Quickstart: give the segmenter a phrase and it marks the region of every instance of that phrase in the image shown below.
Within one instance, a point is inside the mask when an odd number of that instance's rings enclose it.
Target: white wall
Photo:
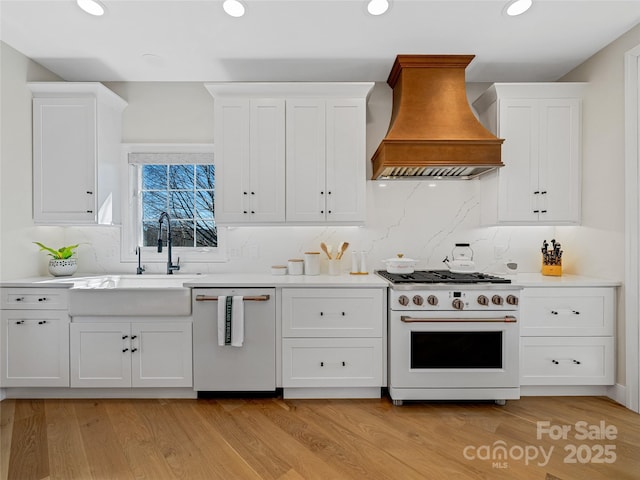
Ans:
[[[581,227],[567,230],[566,235],[575,246],[576,252],[582,260],[576,267],[576,272],[587,275],[623,279],[625,270],[624,207],[625,162],[624,115],[624,53],[640,44],[640,26],[636,26],[565,76],[561,81],[584,81],[589,83],[584,105],[583,132],[583,222]],[[621,288],[618,300],[617,349],[617,383],[625,384],[625,320],[624,303],[625,289]],[[604,255],[607,261],[600,260]]]
[[[4,279],[33,276],[44,273],[43,266],[46,262],[46,254],[38,252],[39,248],[30,242],[35,241],[57,244],[63,240],[64,229],[48,227],[35,227],[32,220],[32,186],[31,93],[25,84],[29,81],[39,81],[60,80],[58,77],[4,43],[0,42],[0,199],[0,278]]]

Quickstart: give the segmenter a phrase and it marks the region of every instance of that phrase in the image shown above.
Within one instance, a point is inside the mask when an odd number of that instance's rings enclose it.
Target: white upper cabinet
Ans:
[[[39,82],[27,84],[33,93],[33,212],[35,224],[108,224],[119,223],[118,193],[119,176],[118,163],[120,156],[119,148],[121,140],[121,114],[127,103],[100,83]]]
[[[287,221],[296,222],[362,223],[365,219],[365,206],[366,164],[365,159],[366,119],[366,106],[365,99],[340,98],[327,100],[307,99],[293,99],[287,101]]]
[[[284,176],[285,166],[284,99],[265,99],[227,98],[223,97],[215,100],[215,110],[216,128],[214,133],[216,176],[216,222],[221,223],[246,223],[283,222],[285,217],[285,203]]]
[[[524,225],[545,224],[550,225],[579,224],[581,212],[581,106],[585,83],[538,83],[533,84],[495,84],[475,101],[474,105],[483,123],[494,133],[505,141],[502,147],[502,160],[505,165],[494,174],[481,179],[483,202],[482,223]]]
[[[255,224],[276,223],[299,224],[357,224],[365,221],[366,151],[366,99],[374,83],[217,83],[205,85],[214,98],[216,169],[216,221],[220,224]]]

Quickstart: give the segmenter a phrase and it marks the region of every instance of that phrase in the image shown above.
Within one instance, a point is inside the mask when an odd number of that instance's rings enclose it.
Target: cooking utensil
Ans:
[[[347,249],[349,246],[349,242],[341,242],[340,247],[339,245],[338,252],[336,258],[339,259],[341,259],[344,253]]]
[[[328,259],[332,260],[332,256],[325,242],[321,242],[320,247],[321,245],[321,250],[327,255]]]

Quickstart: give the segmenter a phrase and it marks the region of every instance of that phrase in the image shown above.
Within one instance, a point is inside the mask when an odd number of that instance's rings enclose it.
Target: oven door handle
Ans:
[[[407,316],[401,316],[401,321],[407,323],[471,323],[469,322],[478,323],[516,323],[517,321],[516,317],[508,315],[497,318],[465,318],[467,319],[459,318],[418,318]]]

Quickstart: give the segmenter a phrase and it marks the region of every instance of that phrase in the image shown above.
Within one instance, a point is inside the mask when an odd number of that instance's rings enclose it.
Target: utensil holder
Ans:
[[[543,262],[542,267],[542,272],[541,270],[542,275],[549,276],[561,276],[562,274],[562,265],[561,263],[556,265],[545,265]]]
[[[340,275],[341,271],[341,260],[339,259],[334,258],[332,259],[328,259],[328,274],[331,275]]]

